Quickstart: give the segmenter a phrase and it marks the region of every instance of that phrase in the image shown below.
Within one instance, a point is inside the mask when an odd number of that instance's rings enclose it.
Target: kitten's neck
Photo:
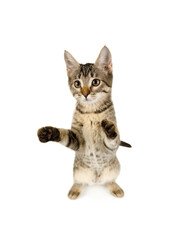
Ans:
[[[109,108],[113,105],[113,103],[111,99],[112,98],[109,98],[104,101],[98,101],[97,103],[91,104],[81,104],[77,102],[76,106],[76,110],[83,114],[88,113],[99,113],[103,112]]]

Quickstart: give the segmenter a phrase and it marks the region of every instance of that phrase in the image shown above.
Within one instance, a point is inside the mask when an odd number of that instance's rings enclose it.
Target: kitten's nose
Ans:
[[[85,97],[86,99],[88,95],[89,95],[90,91],[91,90],[87,87],[83,87],[82,89],[82,93]]]

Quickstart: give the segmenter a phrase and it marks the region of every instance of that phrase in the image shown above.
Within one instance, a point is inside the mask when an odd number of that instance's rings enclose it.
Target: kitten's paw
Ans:
[[[83,185],[81,184],[74,183],[70,190],[68,194],[68,197],[72,200],[73,200],[77,199],[80,194],[83,187]]]
[[[101,126],[102,126],[104,131],[106,134],[108,138],[115,139],[117,135],[115,126],[113,122],[109,121],[106,119],[101,122]]]
[[[111,192],[113,196],[120,198],[124,196],[124,192],[123,189],[119,188],[117,189],[115,189],[112,191]]]
[[[40,128],[37,133],[40,143],[41,142],[45,143],[49,141],[54,141],[59,142],[60,140],[60,133],[58,129],[53,127],[42,127],[44,128]]]
[[[73,200],[77,199],[80,194],[80,193],[81,192],[77,191],[70,190],[68,194],[68,197],[72,200]]]
[[[110,182],[112,183],[107,183],[106,186],[109,190],[113,196],[120,198],[124,196],[124,192],[122,188],[116,183],[114,182]]]

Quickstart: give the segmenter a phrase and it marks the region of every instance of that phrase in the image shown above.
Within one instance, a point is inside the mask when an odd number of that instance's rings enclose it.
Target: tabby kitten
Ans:
[[[119,146],[131,147],[130,145],[120,140],[119,132],[117,127],[115,113],[113,103],[111,99],[111,92],[113,75],[112,74],[112,61],[111,54],[108,48],[104,46],[101,51],[95,63],[95,64],[88,63],[83,65],[78,63],[69,52],[65,51],[64,55],[67,68],[68,81],[70,89],[76,101],[76,108],[73,117],[71,128],[70,130],[51,127],[43,127],[38,130],[38,136],[40,141],[44,143],[50,141],[58,142],[75,151],[75,157],[73,173],[74,179],[74,183],[67,196],[71,199],[76,199],[82,191],[84,185],[97,184],[104,184],[115,197],[122,197],[124,193],[122,189],[115,181],[118,175],[119,175],[120,165],[116,156],[116,152]]]

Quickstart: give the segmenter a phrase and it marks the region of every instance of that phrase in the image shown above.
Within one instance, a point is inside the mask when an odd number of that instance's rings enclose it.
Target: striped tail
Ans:
[[[120,146],[131,148],[132,146],[129,144],[123,141],[120,141]]]

